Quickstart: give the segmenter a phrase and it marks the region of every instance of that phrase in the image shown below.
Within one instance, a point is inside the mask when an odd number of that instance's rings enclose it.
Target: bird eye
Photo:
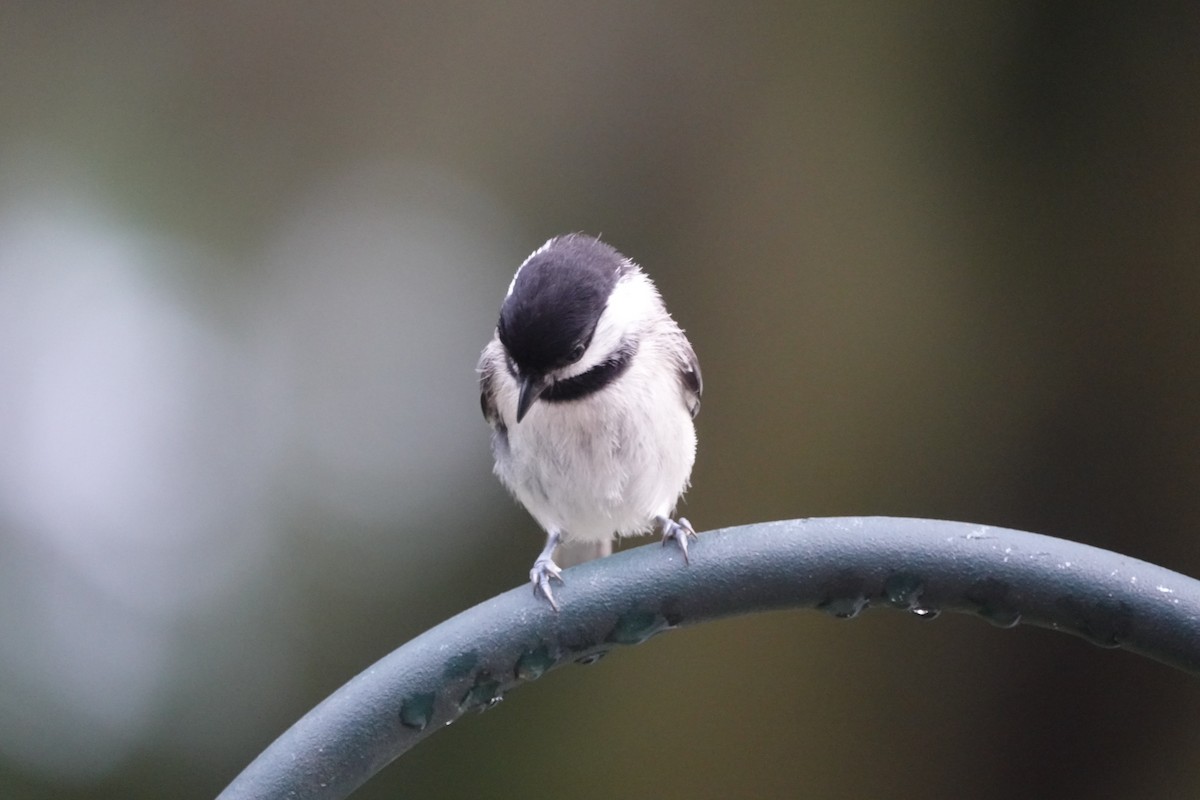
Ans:
[[[578,343],[572,348],[571,355],[571,361],[576,362],[581,359],[586,349],[584,343]]]

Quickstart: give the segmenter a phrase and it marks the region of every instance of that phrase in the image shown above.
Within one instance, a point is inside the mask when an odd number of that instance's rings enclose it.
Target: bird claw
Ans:
[[[553,580],[561,584],[566,584],[561,575],[561,570],[551,558],[538,558],[529,573],[535,597],[544,597],[555,611],[559,611],[559,605],[555,599],[550,585]]]
[[[686,564],[690,564],[688,550],[688,540],[697,538],[697,534],[689,521],[682,517],[677,522],[668,518],[659,519],[663,532],[662,546],[667,546],[668,541],[675,541],[679,546]]]

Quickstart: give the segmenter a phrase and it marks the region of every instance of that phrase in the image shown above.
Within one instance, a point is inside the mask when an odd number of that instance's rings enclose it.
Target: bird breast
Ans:
[[[558,403],[536,402],[520,424],[511,419],[516,402],[517,385],[506,377],[497,399],[508,426],[506,447],[496,447],[496,474],[545,529],[561,531],[566,541],[603,541],[615,536],[647,532],[658,515],[669,515],[688,482],[695,455],[696,438],[692,421],[681,398],[678,380],[670,371],[648,371],[645,358],[638,358],[618,381],[593,395],[574,401]]]

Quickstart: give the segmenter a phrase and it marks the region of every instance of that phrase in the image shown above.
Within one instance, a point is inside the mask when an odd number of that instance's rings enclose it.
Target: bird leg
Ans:
[[[546,545],[536,559],[529,574],[535,596],[543,596],[556,612],[560,609],[553,595],[550,584],[555,580],[562,584],[561,570],[553,559],[554,551],[561,541],[561,534],[557,531],[549,531],[547,537]]]
[[[675,541],[681,549],[686,564],[690,563],[688,553],[688,538],[695,539],[697,535],[689,521],[682,517],[677,522],[665,516],[658,516],[657,521],[663,532],[663,543],[665,547],[668,541]]]

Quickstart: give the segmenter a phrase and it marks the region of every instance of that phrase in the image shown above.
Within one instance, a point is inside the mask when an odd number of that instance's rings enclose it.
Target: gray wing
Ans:
[[[695,418],[699,412],[703,383],[702,375],[699,363],[695,353],[689,342],[684,338],[683,356],[679,374],[685,403],[691,416]]]
[[[498,382],[501,378],[499,371],[502,367],[502,356],[498,356],[499,346],[497,339],[493,339],[485,349],[482,355],[478,366],[480,390],[480,401],[482,413],[492,430],[491,444],[493,453],[498,465],[508,458],[509,448],[507,427],[500,413],[496,400]]]
[[[490,343],[481,356],[478,366],[481,410],[485,419],[492,428],[496,429],[503,426],[496,400],[496,393],[497,365],[496,360],[492,355],[493,348]]]

